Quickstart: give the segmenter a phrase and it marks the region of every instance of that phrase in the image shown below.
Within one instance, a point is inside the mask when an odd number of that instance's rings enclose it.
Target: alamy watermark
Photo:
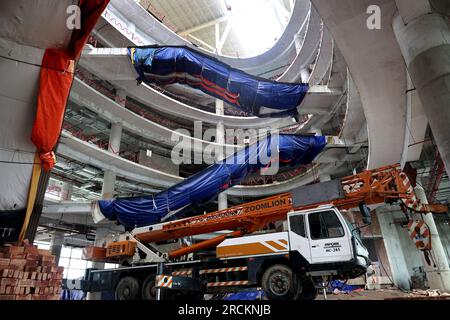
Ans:
[[[256,129],[233,129],[229,128],[224,131],[224,136],[226,143],[217,143],[219,140],[216,128],[209,128],[203,131],[203,126],[201,120],[194,123],[194,134],[185,129],[178,129],[173,132],[171,138],[175,145],[171,153],[171,159],[173,163],[177,165],[186,164],[212,164],[221,161],[227,164],[244,164],[257,165],[261,168],[260,173],[263,175],[273,175],[279,172],[279,133],[277,129],[268,128]]]
[[[381,10],[380,6],[376,5],[371,5],[367,8],[366,12],[369,16],[366,21],[367,28],[370,30],[381,30]]]
[[[66,26],[69,30],[73,30],[77,29],[77,30],[81,29],[81,8],[77,5],[70,5],[69,7],[68,5],[66,12],[68,16],[66,20]]]

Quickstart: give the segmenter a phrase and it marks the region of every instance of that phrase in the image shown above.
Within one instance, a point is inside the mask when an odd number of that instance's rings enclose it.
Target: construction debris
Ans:
[[[410,293],[403,297],[388,298],[384,300],[450,300],[450,293],[441,293],[440,290],[435,290],[430,289],[426,290],[414,290]]]
[[[8,245],[0,247],[0,300],[60,300],[60,295],[64,268],[56,265],[54,256],[47,250],[38,249],[37,246],[31,245],[25,240],[21,245]]]
[[[433,297],[439,296],[446,297],[450,297],[450,293],[441,293],[440,290],[433,290],[430,289],[426,290],[413,290],[412,293],[409,294],[410,297],[422,296]]]

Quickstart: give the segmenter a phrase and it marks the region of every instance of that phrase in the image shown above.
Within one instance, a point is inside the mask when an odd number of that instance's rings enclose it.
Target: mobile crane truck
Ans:
[[[148,300],[156,299],[158,288],[162,299],[202,299],[205,293],[228,292],[254,287],[262,287],[269,300],[305,300],[314,299],[320,286],[324,279],[349,279],[364,275],[370,263],[368,253],[359,236],[359,228],[347,222],[341,211],[358,207],[366,226],[371,223],[369,206],[384,203],[392,204],[397,203],[406,211],[419,213],[446,212],[448,208],[442,205],[420,204],[406,174],[400,170],[399,164],[372,170],[368,170],[341,179],[300,187],[289,192],[210,213],[139,228],[105,239],[102,247],[85,247],[84,259],[121,264],[119,268],[103,270],[88,269],[82,281],[67,281],[66,288],[81,289],[88,292],[115,291],[116,299],[121,300],[143,299]],[[192,242],[192,236],[210,234],[218,232],[223,234],[196,243]],[[277,222],[283,222],[281,231],[267,228]]]

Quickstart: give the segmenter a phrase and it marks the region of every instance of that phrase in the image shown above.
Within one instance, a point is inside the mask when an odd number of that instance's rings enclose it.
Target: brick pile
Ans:
[[[35,246],[25,242],[20,245],[12,245],[0,246],[0,300],[60,300],[61,289],[63,274],[63,267],[58,267],[55,262],[55,258],[50,251],[39,249]]]

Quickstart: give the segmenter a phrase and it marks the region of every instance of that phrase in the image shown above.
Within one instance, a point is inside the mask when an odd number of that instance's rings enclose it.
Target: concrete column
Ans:
[[[300,73],[301,77],[301,81],[304,83],[309,83],[310,75],[311,77],[309,70],[307,68],[303,68]]]
[[[225,144],[225,129],[224,124],[223,122],[219,122],[218,124],[217,122],[216,133],[216,143],[223,145]],[[220,210],[225,209],[228,207],[227,196],[226,192],[223,192],[219,194],[218,199],[218,209]],[[224,103],[221,99],[216,99],[216,114],[220,115],[224,115]],[[223,160],[225,155],[225,151],[223,147],[218,150],[217,157],[217,161]]]
[[[62,248],[64,241],[64,234],[61,232],[55,232],[52,236],[51,242],[50,244],[50,248],[52,255],[54,255],[56,259],[56,265],[58,265],[60,258]]]
[[[386,251],[392,274],[392,280],[397,287],[406,290],[410,290],[410,276],[401,243],[399,234],[393,219],[394,214],[391,212],[379,212],[377,209],[377,215],[386,250]]]
[[[122,133],[122,125],[119,123],[112,123],[111,126],[110,136],[108,148],[108,151],[115,154],[119,154],[120,150],[121,139]]]
[[[118,155],[120,151],[120,147],[123,127],[121,123],[111,123],[110,137],[109,140],[108,151]],[[116,172],[109,170],[104,170],[104,179],[102,189],[102,199],[112,199],[114,196],[116,176]],[[125,107],[126,103],[126,93],[122,90],[118,90],[115,101],[122,106]]]
[[[227,193],[225,192],[223,192],[218,195],[218,210],[222,210],[228,208]]]
[[[422,215],[423,220],[428,226],[430,230],[431,238],[432,250],[430,250],[431,258],[431,265],[428,265],[424,257],[424,253],[421,253],[424,269],[426,273],[429,287],[432,289],[438,289],[442,292],[446,292],[450,293],[450,273],[449,262],[447,258],[446,253],[441,241],[434,219],[432,214],[430,213]],[[418,184],[415,189],[415,193],[417,197],[422,203],[427,204],[428,203],[424,189]]]
[[[102,188],[102,199],[110,199],[114,198],[116,176],[116,172],[109,170],[105,170],[104,173],[103,183]]]
[[[420,16],[410,21],[405,25],[404,21],[399,14],[394,18],[393,27],[410,75],[421,100],[423,108],[428,120],[439,150],[446,167],[447,173],[450,174],[450,132],[449,128],[450,116],[450,27],[444,18],[440,14],[433,13]]]
[[[69,183],[65,182],[64,181],[62,188],[61,200],[66,201],[71,201],[73,189],[73,185]]]

